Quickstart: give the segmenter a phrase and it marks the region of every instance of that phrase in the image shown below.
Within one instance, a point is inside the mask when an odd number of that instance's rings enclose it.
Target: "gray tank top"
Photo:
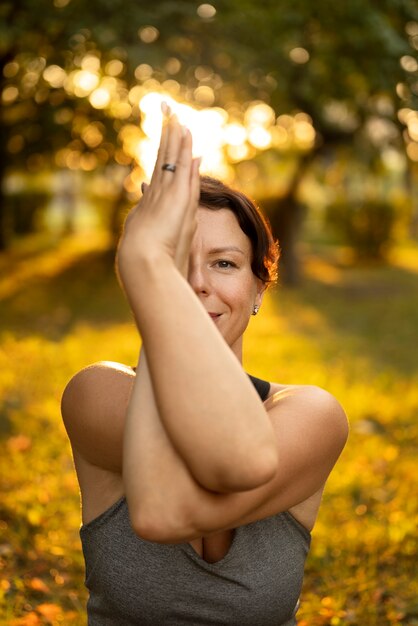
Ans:
[[[229,551],[222,559],[214,563],[208,563],[198,555],[189,543],[173,544],[161,544],[144,540],[137,536],[131,528],[127,504],[124,496],[98,517],[81,527],[80,533],[86,568],[86,586],[90,592],[87,608],[88,626],[293,626],[303,579],[304,564],[310,545],[310,533],[288,511],[236,528]],[[250,377],[262,399],[268,395],[269,385],[264,381]]]

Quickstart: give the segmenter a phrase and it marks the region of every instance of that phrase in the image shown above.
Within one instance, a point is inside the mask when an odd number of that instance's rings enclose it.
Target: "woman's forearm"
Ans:
[[[174,265],[173,260],[167,255],[149,250],[128,261],[136,266],[135,278],[126,290],[145,348],[159,415],[171,441],[195,479],[206,488],[215,491],[240,491],[253,488],[269,480],[275,472],[277,459],[272,426],[261,401],[238,360],[224,340],[190,286]],[[132,410],[136,410],[135,396],[132,400]]]
[[[202,489],[195,481],[170,441],[161,422],[155,402],[151,379],[144,349],[142,349],[125,422],[123,461],[123,475],[125,491],[133,527],[140,536],[147,537],[159,536],[159,529],[175,537],[179,528],[183,533],[188,524],[187,505],[193,502],[197,491]]]

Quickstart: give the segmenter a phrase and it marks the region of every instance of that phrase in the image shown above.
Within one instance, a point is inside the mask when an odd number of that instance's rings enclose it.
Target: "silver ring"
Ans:
[[[162,170],[169,171],[174,173],[176,170],[176,164],[166,163],[162,165]]]

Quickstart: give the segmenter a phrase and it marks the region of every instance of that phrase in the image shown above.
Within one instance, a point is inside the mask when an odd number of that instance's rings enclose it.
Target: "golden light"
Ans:
[[[153,72],[153,68],[148,64],[140,64],[140,65],[136,67],[134,74],[136,79],[140,81],[146,80],[148,78],[152,76]]]
[[[227,148],[227,154],[231,161],[235,162],[239,162],[244,160],[248,158],[250,152],[248,144],[242,144],[240,145],[229,145]]]
[[[281,114],[277,119],[277,125],[284,127],[285,129],[289,129],[293,127],[294,122],[294,118],[291,116],[287,114]]]
[[[416,112],[409,108],[400,108],[397,114],[399,121],[404,124],[407,124],[410,117],[415,117],[415,113]]]
[[[312,125],[305,121],[300,121],[295,123],[294,130],[294,135],[296,142],[307,148],[312,146],[315,139],[315,131]]]
[[[201,171],[210,171],[220,176],[230,174],[223,153],[222,148],[225,143],[224,128],[229,116],[223,109],[215,108],[196,110],[189,105],[178,103],[167,94],[152,92],[147,94],[140,100],[139,107],[143,115],[141,126],[146,138],[137,141],[135,149],[135,157],[144,170],[148,178],[151,176],[155,162],[159,143],[162,123],[161,102],[165,101],[177,116],[181,124],[185,125],[189,128],[193,138],[193,155],[202,157]]]
[[[74,91],[75,95],[79,97],[83,97],[89,94],[96,88],[99,83],[99,76],[95,73],[88,70],[81,70],[76,72],[73,76]]]
[[[124,153],[133,158],[140,167],[142,177],[150,178],[155,164],[160,139],[163,117],[160,104],[165,101],[177,116],[180,122],[190,130],[193,138],[193,155],[202,157],[201,170],[227,180],[232,179],[234,171],[229,163],[238,166],[248,162],[258,151],[267,149],[273,146],[280,150],[287,150],[293,146],[303,150],[310,149],[315,141],[315,131],[310,116],[300,111],[294,115],[282,115],[277,118],[273,109],[267,103],[260,101],[252,102],[244,112],[238,105],[233,105],[228,112],[222,108],[209,106],[198,110],[187,104],[177,101],[162,89],[162,85],[153,78],[145,81],[159,86],[158,90],[153,90],[144,94],[145,84],[133,88],[129,93],[129,103],[136,102],[141,114],[141,128],[131,124],[126,125],[119,133],[119,139]],[[139,194],[139,186],[135,188],[135,177],[130,176],[127,188],[133,193]],[[240,173],[245,171],[240,166]]]
[[[238,123],[233,123],[225,125],[224,129],[224,133],[225,143],[226,143],[232,146],[239,146],[245,143],[247,137],[247,133],[245,127]]]
[[[153,78],[149,78],[143,82],[143,86],[146,92],[158,91],[161,89],[161,85],[158,80],[157,80]]]
[[[407,145],[406,150],[407,154],[410,159],[415,162],[418,162],[418,143],[414,142],[411,142]]]
[[[272,136],[272,144],[281,149],[287,147],[289,143],[289,134],[287,130],[282,126],[276,126],[271,128],[270,132]]]
[[[16,86],[10,85],[12,86],[7,86],[2,92],[2,93],[1,97],[4,104],[8,105],[13,103],[17,98],[19,94],[19,92]]]
[[[177,74],[180,71],[181,67],[181,62],[175,57],[170,57],[166,63],[165,68],[168,74],[173,75]]]
[[[90,123],[82,130],[81,136],[83,140],[90,148],[94,148],[98,146],[103,140],[103,134],[96,123]]]
[[[295,47],[289,52],[289,56],[291,60],[295,63],[300,64],[304,64],[308,62],[310,57],[310,56],[308,52],[305,48],[301,47]]]
[[[209,19],[213,18],[216,14],[216,9],[213,5],[205,3],[198,6],[197,11],[197,15],[203,19]]]
[[[137,85],[130,89],[128,96],[128,99],[130,103],[134,106],[139,104],[140,100],[144,97],[145,93],[145,89],[141,86]]]
[[[97,109],[103,109],[107,107],[110,101],[111,96],[108,90],[104,87],[100,87],[91,93],[89,97],[89,100],[92,106]]]
[[[418,115],[408,123],[408,132],[412,140],[417,141],[418,143]]]
[[[410,72],[416,72],[418,69],[418,62],[414,57],[407,55],[405,55],[401,57],[400,62],[401,66],[405,71]]]
[[[57,65],[52,65],[45,68],[43,75],[44,80],[48,82],[53,88],[59,88],[63,86],[67,75],[64,69]]]
[[[132,113],[132,109],[131,105],[127,102],[116,102],[111,102],[110,108],[110,112],[113,117],[120,119],[128,119]]]
[[[272,141],[272,137],[270,132],[265,128],[261,126],[255,126],[250,128],[248,132],[248,140],[255,148],[259,149],[264,150],[271,146]]]
[[[93,171],[97,166],[97,157],[92,153],[84,153],[80,158],[80,166],[82,170],[87,171]]]
[[[147,44],[152,43],[157,40],[158,36],[159,38],[159,33],[158,29],[153,26],[147,26],[143,27],[138,30],[138,35],[141,40],[142,41]]]
[[[123,63],[119,60],[114,59],[116,60],[112,60],[106,64],[105,69],[105,73],[109,75],[110,76],[116,76],[120,75],[123,71],[124,67]]]
[[[215,99],[215,95],[213,89],[209,86],[200,86],[194,90],[194,97],[196,101],[200,104],[204,106],[210,106],[214,103]]]
[[[418,35],[418,22],[412,21],[408,21],[405,27],[405,31],[408,32],[406,33],[412,37]]]
[[[263,102],[258,102],[251,105],[246,109],[244,120],[246,126],[256,125],[267,127],[273,124],[275,120],[275,113],[273,109],[267,104]]]
[[[396,93],[398,97],[404,100],[407,100],[408,96],[408,89],[406,84],[399,82],[401,83],[397,83],[396,88]]]
[[[8,63],[7,62],[3,69],[3,74],[5,78],[11,78],[17,75],[17,74],[19,70],[19,65],[16,61],[12,61]]]
[[[162,83],[162,86],[164,90],[174,95],[180,94],[179,93],[181,89],[181,88],[180,84],[176,81],[172,79],[168,79]]]
[[[196,79],[200,81],[206,81],[210,80],[213,76],[214,72],[212,68],[208,66],[199,66],[195,69],[194,74]]]
[[[74,150],[70,150],[67,155],[65,161],[66,165],[69,169],[76,170],[80,168],[80,163],[81,153],[78,151]]]
[[[81,63],[81,67],[82,69],[93,73],[97,73],[100,69],[100,60],[97,55],[91,54],[89,54],[84,56]]]

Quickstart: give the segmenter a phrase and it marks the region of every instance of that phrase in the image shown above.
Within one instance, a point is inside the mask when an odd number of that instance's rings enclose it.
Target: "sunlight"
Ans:
[[[151,177],[157,154],[163,118],[161,110],[161,102],[166,101],[181,123],[189,128],[193,138],[193,155],[202,157],[201,170],[221,176],[229,176],[228,166],[222,148],[225,143],[225,125],[228,119],[228,114],[224,110],[217,107],[197,110],[188,105],[177,102],[166,94],[150,92],[140,100],[139,107],[143,115],[141,127],[146,137],[136,142],[134,153],[135,157],[145,172],[147,177]]]
[[[100,87],[94,91],[90,94],[89,100],[92,106],[97,109],[102,109],[106,108],[109,104],[111,99],[111,95],[109,91],[104,87]]]
[[[99,76],[95,73],[88,70],[80,70],[74,74],[73,80],[74,86],[74,91],[76,96],[82,97],[90,93],[96,88],[99,83]]]

